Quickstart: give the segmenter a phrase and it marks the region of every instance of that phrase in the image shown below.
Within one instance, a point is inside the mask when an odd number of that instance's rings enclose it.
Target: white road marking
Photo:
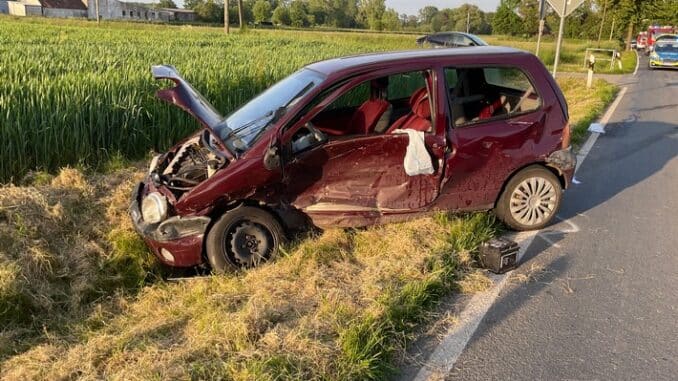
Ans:
[[[491,275],[493,285],[488,291],[474,295],[468,303],[466,307],[459,315],[458,323],[451,327],[415,377],[414,381],[436,380],[441,379],[450,372],[484,317],[505,286],[512,271],[501,275]],[[520,251],[518,257],[518,264],[537,235],[544,239],[548,242],[555,245],[548,236],[550,232],[536,231],[511,234],[509,237],[520,244]],[[577,155],[577,161],[576,173],[594,145],[600,134],[593,132]],[[607,125],[628,88],[624,86],[599,122],[603,125]],[[560,219],[569,225],[570,229],[561,231],[558,233],[574,233],[579,231],[579,227],[570,221]]]
[[[637,51],[637,49],[635,52],[637,60],[636,66],[634,72],[633,71],[633,76],[637,76],[636,75],[638,71],[639,65],[639,55]]]

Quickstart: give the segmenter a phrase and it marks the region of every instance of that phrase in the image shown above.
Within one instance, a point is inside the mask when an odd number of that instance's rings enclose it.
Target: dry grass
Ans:
[[[131,232],[124,209],[134,176],[129,172],[113,173],[111,185],[102,186],[101,175],[85,179],[79,171],[66,169],[44,186],[2,187],[3,237],[10,243],[9,250],[2,250],[2,300],[12,295],[27,299],[17,310],[27,321],[5,320],[12,328],[3,333],[4,360],[0,372],[2,380],[36,379],[103,378],[134,380],[158,379],[217,378],[248,380],[275,379],[349,379],[380,378],[390,372],[388,364],[401,350],[413,327],[425,318],[424,311],[444,293],[453,289],[470,264],[469,252],[494,233],[493,217],[483,214],[455,217],[443,215],[357,231],[331,230],[292,245],[281,259],[264,267],[241,274],[207,277],[178,283],[154,282],[133,296],[119,293],[127,288],[105,283],[109,298],[92,301],[92,295],[103,295],[92,287],[102,283],[102,266],[114,257],[137,261],[110,239],[111,231],[123,236]],[[455,251],[465,253],[461,266]],[[148,270],[149,265],[141,262],[140,267]],[[63,312],[69,317],[56,318]]]

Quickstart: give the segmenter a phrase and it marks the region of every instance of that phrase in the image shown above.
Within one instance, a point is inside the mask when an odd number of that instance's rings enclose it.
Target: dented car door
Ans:
[[[367,225],[378,222],[388,215],[415,213],[424,209],[435,201],[440,192],[440,182],[444,168],[441,164],[445,154],[445,144],[444,129],[424,133],[424,144],[433,164],[433,173],[411,176],[406,173],[404,165],[410,139],[408,134],[391,132],[349,136],[333,136],[311,148],[293,154],[284,167],[285,179],[285,197],[287,202],[308,215],[315,225],[322,227]]]

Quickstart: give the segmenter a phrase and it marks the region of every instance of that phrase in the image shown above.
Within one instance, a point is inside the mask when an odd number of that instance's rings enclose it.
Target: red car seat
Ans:
[[[397,129],[412,129],[418,131],[428,131],[432,128],[431,117],[431,110],[427,88],[422,88],[413,93],[410,99],[411,112],[397,120],[388,130],[387,133],[391,133]]]
[[[362,104],[354,113],[351,119],[350,124],[353,134],[369,134],[373,132],[376,125],[389,108],[390,103],[384,99],[370,99]]]

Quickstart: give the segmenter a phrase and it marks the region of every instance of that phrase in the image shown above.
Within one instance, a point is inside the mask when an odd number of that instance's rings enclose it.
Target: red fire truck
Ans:
[[[676,28],[672,26],[662,26],[654,25],[649,27],[648,26],[647,35],[647,43],[645,47],[645,54],[649,55],[653,48],[657,36],[664,34],[672,34],[676,32]]]

